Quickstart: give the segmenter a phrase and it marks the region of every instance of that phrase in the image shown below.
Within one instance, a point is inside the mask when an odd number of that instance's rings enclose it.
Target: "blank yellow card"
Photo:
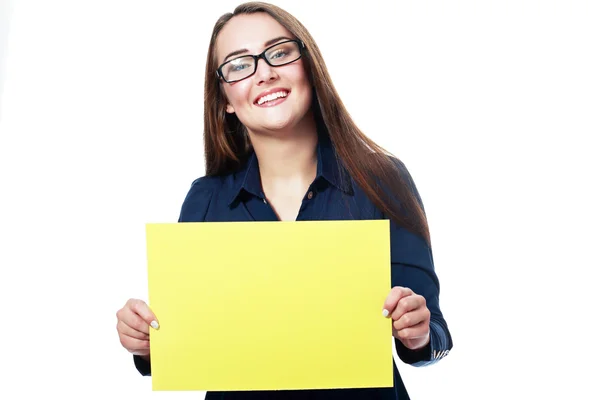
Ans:
[[[149,224],[146,228],[149,283],[149,304],[159,320],[160,329],[150,330],[152,380],[153,390],[251,390],[389,387],[393,385],[393,363],[390,320],[382,317],[382,306],[391,286],[390,267],[389,220],[369,221],[269,222]]]

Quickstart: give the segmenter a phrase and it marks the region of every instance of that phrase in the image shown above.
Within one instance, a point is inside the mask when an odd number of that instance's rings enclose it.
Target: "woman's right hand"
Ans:
[[[150,350],[149,335],[149,328],[158,329],[158,323],[154,314],[143,300],[136,299],[129,299],[126,303],[117,313],[117,329],[120,341],[123,347],[133,354],[140,356],[149,361]]]

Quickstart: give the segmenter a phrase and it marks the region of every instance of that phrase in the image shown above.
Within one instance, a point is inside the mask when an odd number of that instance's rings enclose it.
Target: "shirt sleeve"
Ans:
[[[400,286],[410,288],[414,293],[424,296],[428,308],[431,314],[430,323],[430,343],[420,350],[411,350],[405,347],[400,340],[395,339],[396,350],[399,358],[405,363],[415,366],[424,366],[433,364],[445,357],[453,347],[452,338],[440,307],[440,284],[435,271],[432,252],[431,248],[423,238],[390,221],[391,253],[391,276],[392,286]],[[402,174],[424,211],[423,203],[413,180],[403,163],[398,162]]]
[[[151,367],[150,362],[147,361],[139,356],[135,355],[133,356],[134,360],[134,364],[139,373],[143,376],[151,376]]]
[[[193,182],[186,196],[182,205],[178,222],[199,222],[204,221],[208,212],[215,188],[219,181],[215,178],[204,177],[198,179]],[[134,364],[139,373],[144,376],[151,376],[151,363],[138,356],[133,355]]]

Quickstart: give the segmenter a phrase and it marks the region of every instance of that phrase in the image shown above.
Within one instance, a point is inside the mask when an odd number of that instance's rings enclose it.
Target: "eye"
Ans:
[[[233,72],[237,72],[250,67],[250,65],[248,64],[240,64],[236,65],[231,65],[230,71]]]
[[[243,57],[245,58],[241,58],[233,60],[227,64],[227,72],[230,73],[234,73],[242,71],[249,68],[252,68],[253,64],[252,65],[253,59],[251,58]]]
[[[283,49],[277,49],[270,55],[270,59],[276,59],[284,57],[289,54]]]

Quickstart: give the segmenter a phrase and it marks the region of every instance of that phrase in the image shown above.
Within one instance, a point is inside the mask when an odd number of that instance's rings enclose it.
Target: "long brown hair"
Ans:
[[[204,120],[204,131],[206,174],[210,176],[231,173],[242,165],[251,151],[251,146],[244,126],[235,115],[226,113],[226,101],[217,78],[216,40],[221,30],[231,18],[238,15],[262,12],[267,13],[306,45],[303,54],[307,73],[314,87],[313,112],[316,120],[324,125],[338,158],[356,183],[362,188],[373,203],[393,221],[424,238],[429,245],[430,240],[428,226],[424,212],[411,188],[406,171],[401,172],[402,164],[370,139],[357,127],[342,102],[333,84],[318,46],[306,28],[293,16],[279,7],[264,2],[250,2],[239,5],[232,13],[225,14],[219,18],[214,27],[208,51],[205,75]]]

